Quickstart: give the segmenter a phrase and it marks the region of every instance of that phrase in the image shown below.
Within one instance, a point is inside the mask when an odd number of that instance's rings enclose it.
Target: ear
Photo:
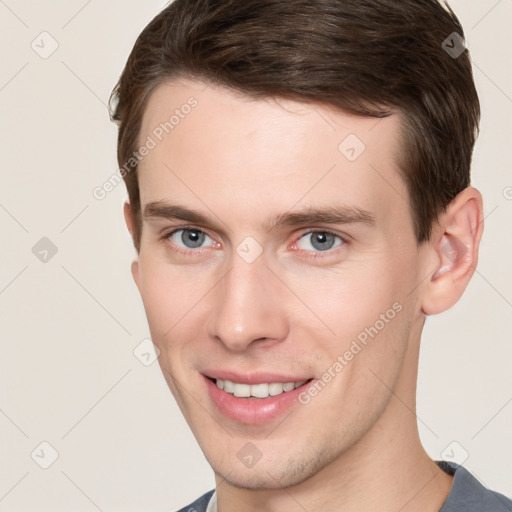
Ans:
[[[451,201],[446,210],[439,218],[439,223],[435,228],[429,242],[429,260],[430,269],[435,268],[425,286],[421,301],[422,311],[428,315],[437,314],[450,308],[459,300],[468,284],[477,266],[479,246],[483,230],[483,212],[482,197],[479,191],[472,187],[468,187],[462,191]]]
[[[124,216],[126,225],[129,232],[133,241],[134,225],[134,216],[130,205],[127,201],[124,204]],[[131,270],[133,278],[140,291],[139,280],[139,267],[138,258],[132,262],[131,266]]]

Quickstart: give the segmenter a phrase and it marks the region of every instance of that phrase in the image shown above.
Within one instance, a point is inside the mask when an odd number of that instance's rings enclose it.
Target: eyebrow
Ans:
[[[375,216],[369,211],[356,207],[351,207],[343,205],[337,206],[309,207],[302,210],[293,212],[290,211],[274,216],[263,226],[269,231],[281,226],[301,226],[315,224],[353,224],[358,223],[370,225],[375,224]],[[148,203],[144,208],[143,217],[147,220],[154,218],[159,218],[169,220],[181,220],[193,224],[216,226],[209,218],[200,212],[177,205],[171,204],[161,201]]]

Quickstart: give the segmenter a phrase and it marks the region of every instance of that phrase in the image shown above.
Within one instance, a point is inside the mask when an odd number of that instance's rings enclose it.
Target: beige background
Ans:
[[[1,158],[0,213],[1,258],[0,273],[0,511],[171,511],[185,505],[213,486],[213,475],[169,393],[157,363],[145,367],[132,352],[149,334],[141,302],[128,268],[134,253],[121,216],[126,189],[121,184],[100,202],[91,193],[115,172],[116,127],[109,122],[106,102],[138,33],[166,2],[159,0],[55,0],[51,2],[0,0],[0,44],[3,52],[0,73]],[[433,459],[450,452],[488,486],[512,496],[512,374],[512,303],[511,238],[512,212],[511,135],[512,101],[511,42],[512,0],[459,0],[451,2],[465,27],[483,110],[482,132],[474,156],[473,182],[484,194],[486,221],[479,268],[462,301],[445,315],[429,318],[424,336],[419,379],[418,413],[421,438]],[[44,264],[31,251],[41,237],[48,237],[59,251]],[[55,39],[59,48],[45,60],[39,54],[50,50]],[[59,455],[47,470],[39,466],[52,462],[52,447]]]

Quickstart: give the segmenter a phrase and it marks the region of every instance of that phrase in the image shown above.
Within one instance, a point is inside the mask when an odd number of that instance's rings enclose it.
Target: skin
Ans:
[[[183,78],[158,86],[148,102],[140,133],[141,142],[192,95],[199,103],[138,165],[142,212],[150,202],[167,202],[201,212],[209,220],[205,225],[155,217],[144,217],[140,250],[131,270],[144,304],[153,341],[160,351],[159,362],[170,389],[215,473],[219,508],[222,512],[258,510],[277,511],[439,511],[449,492],[453,479],[440,470],[423,449],[418,435],[415,401],[420,336],[426,315],[442,312],[457,302],[474,272],[482,229],[482,200],[478,191],[470,187],[461,192],[438,219],[429,242],[418,246],[414,234],[406,187],[399,173],[396,156],[400,147],[400,114],[379,120],[354,116],[329,107],[274,99],[255,100],[229,90]],[[403,308],[307,405],[297,404],[286,417],[257,426],[234,421],[220,414],[206,393],[201,373],[214,367],[242,372],[266,371],[321,378],[363,329],[372,325],[397,301]],[[375,222],[267,226],[276,215],[340,205],[370,212]],[[165,236],[182,227],[200,229],[209,236],[199,250],[184,246],[179,235]],[[365,151],[352,163],[337,148],[348,134],[354,134],[367,145]],[[262,246],[263,254],[248,264],[235,250],[250,235]],[[308,234],[312,230],[336,233],[334,248],[323,251],[315,249]],[[247,442],[252,442],[263,456],[249,469],[236,456]],[[124,205],[127,228],[133,233],[133,217],[129,204]]]

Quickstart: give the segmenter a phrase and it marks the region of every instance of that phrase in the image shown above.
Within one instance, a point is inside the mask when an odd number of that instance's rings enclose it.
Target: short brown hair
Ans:
[[[130,171],[123,174],[135,220],[134,245],[139,251],[142,225],[136,160],[130,158],[137,149],[142,118],[149,96],[159,84],[174,78],[187,77],[226,86],[255,98],[279,97],[334,106],[348,112],[366,116],[383,117],[398,110],[403,116],[403,140],[399,168],[408,189],[411,213],[418,244],[427,241],[439,214],[458,193],[469,185],[471,157],[478,130],[480,110],[468,53],[459,47],[465,35],[458,20],[448,5],[433,0],[175,0],[154,18],[139,36],[118,82],[111,95],[111,116],[119,125],[117,156],[119,165]],[[459,53],[449,52],[458,43]]]

